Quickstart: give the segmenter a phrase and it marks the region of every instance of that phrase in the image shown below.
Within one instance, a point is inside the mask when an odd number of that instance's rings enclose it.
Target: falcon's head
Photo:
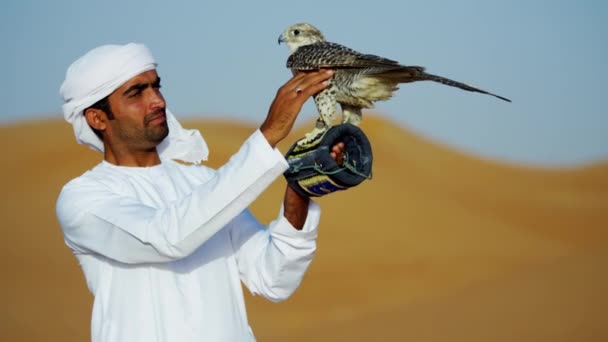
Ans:
[[[318,29],[311,25],[306,23],[299,23],[291,26],[280,35],[278,39],[279,44],[282,42],[286,43],[288,47],[292,53],[302,46],[325,41],[325,39],[321,32]]]

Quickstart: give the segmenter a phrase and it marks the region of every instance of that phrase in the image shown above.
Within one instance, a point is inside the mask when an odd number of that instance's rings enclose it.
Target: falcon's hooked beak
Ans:
[[[283,43],[287,41],[286,40],[284,37],[284,34],[281,34],[278,38],[278,42],[279,46],[283,41]]]

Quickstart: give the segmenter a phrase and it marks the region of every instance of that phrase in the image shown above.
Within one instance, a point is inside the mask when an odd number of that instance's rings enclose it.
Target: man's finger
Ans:
[[[333,76],[334,72],[333,70],[327,69],[325,70],[319,71],[308,75],[303,79],[301,81],[299,85],[302,89],[305,89],[313,85],[321,83],[326,80],[327,80]]]
[[[331,70],[324,70],[308,74],[295,85],[294,89],[298,95],[302,94],[308,97],[318,92],[322,89],[326,87],[329,83],[324,81],[328,80],[335,73]],[[297,92],[297,89],[302,90]]]
[[[305,80],[318,75],[321,75],[326,71],[331,69],[320,69],[322,70],[308,71],[299,71],[284,85],[288,86],[299,85],[301,86],[302,84],[308,82]]]
[[[345,147],[343,142],[339,142],[332,147],[332,151],[336,153],[340,153],[343,152],[344,148]]]
[[[318,93],[324,89],[328,87],[330,81],[326,80],[325,81],[311,85],[308,87],[303,89],[302,94],[303,95],[307,98]]]
[[[302,79],[307,75],[303,73],[298,73],[295,75],[282,86],[279,90],[279,92],[283,92],[285,93],[289,92],[294,91],[297,86],[297,85],[302,83]]]
[[[310,73],[301,72],[297,72],[287,83],[287,84],[291,84],[299,82],[301,82],[303,78],[305,78]]]

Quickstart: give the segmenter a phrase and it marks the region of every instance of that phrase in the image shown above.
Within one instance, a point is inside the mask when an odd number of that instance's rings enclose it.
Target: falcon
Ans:
[[[320,68],[327,68],[335,70],[329,86],[313,97],[316,106],[320,115],[314,130],[307,135],[305,140],[309,141],[331,127],[337,117],[336,106],[339,102],[342,109],[342,122],[358,126],[362,120],[362,108],[373,108],[374,101],[384,101],[389,99],[398,88],[399,83],[409,83],[417,81],[432,81],[469,91],[490,95],[511,103],[509,99],[463,83],[425,72],[425,68],[420,66],[409,66],[401,65],[396,61],[375,55],[361,53],[342,45],[326,41],[322,33],[312,25],[305,23],[298,23],[287,28],[278,38],[279,45],[285,42],[291,53],[285,65],[294,72],[316,70]],[[300,93],[298,88],[293,90]]]

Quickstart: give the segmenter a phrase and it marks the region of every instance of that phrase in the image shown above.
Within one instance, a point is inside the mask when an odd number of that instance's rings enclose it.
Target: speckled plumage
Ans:
[[[300,23],[291,26],[279,36],[279,43],[285,42],[292,52],[287,61],[287,67],[295,71],[316,70],[320,68],[328,68],[336,70],[329,87],[314,97],[322,121],[317,125],[317,129],[330,127],[337,116],[335,104],[339,102],[343,111],[343,121],[358,125],[361,120],[361,108],[372,108],[375,101],[388,100],[397,89],[400,83],[408,83],[418,81],[432,81],[469,91],[490,95],[506,101],[510,100],[475,87],[439,76],[426,73],[424,68],[420,66],[404,66],[393,60],[370,54],[364,54],[339,44],[326,41],[320,31],[310,24]]]

